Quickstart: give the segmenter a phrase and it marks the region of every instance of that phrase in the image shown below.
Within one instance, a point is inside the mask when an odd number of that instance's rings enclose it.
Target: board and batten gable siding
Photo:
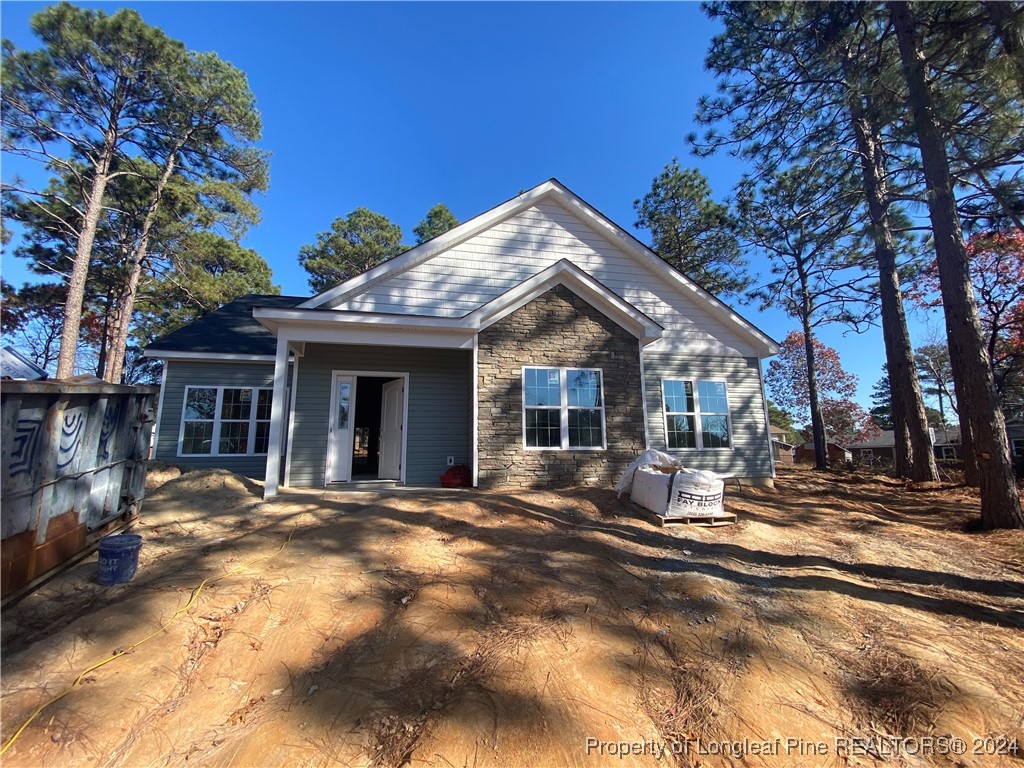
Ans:
[[[752,478],[769,478],[773,475],[758,360],[732,357],[695,357],[680,353],[659,353],[648,349],[643,352],[650,447],[679,457],[689,469],[708,470],[737,477]],[[733,448],[729,449],[667,449],[662,383],[663,379],[697,380],[702,379],[726,381],[732,431]]]
[[[194,361],[164,360],[167,372],[159,423],[158,441],[154,453],[154,459],[196,469],[221,468],[246,476],[263,480],[266,470],[266,455],[210,456],[178,456],[185,391],[186,386],[225,387],[273,387],[274,364],[215,360],[208,362]]]
[[[333,371],[365,371],[367,376],[379,371],[409,374],[408,397],[407,449],[405,479],[407,485],[436,486],[446,469],[446,456],[454,456],[456,464],[471,464],[472,372],[472,352],[465,350],[320,344],[309,343],[299,362],[292,441],[290,485],[294,487],[320,487],[324,485]]]
[[[351,299],[331,305],[336,309],[460,318],[562,259],[567,259],[665,328],[663,339],[654,346],[666,350],[684,347],[692,354],[755,356],[756,352],[732,325],[708,312],[702,295],[686,296],[573,214],[551,200],[542,201],[426,261],[387,278]]]

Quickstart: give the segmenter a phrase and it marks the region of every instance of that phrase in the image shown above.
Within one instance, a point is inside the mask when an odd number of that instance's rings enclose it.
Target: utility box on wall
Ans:
[[[157,387],[57,382],[4,381],[0,383],[0,412],[2,435],[2,496],[0,500],[0,564],[0,596],[7,597],[85,550],[113,528],[137,515],[145,490],[145,482]]]

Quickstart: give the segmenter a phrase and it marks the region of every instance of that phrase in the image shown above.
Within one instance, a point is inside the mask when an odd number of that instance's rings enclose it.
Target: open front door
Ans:
[[[355,377],[334,373],[333,378],[331,416],[330,415],[327,472],[327,482],[348,482],[351,478],[353,447],[353,421],[355,401]]]
[[[404,402],[404,379],[397,379],[384,384],[382,389],[381,428],[378,478],[401,480],[401,461],[402,457]]]

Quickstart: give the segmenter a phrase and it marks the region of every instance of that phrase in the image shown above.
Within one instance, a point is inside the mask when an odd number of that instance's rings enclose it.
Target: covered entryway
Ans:
[[[407,407],[406,397],[408,373],[338,371],[334,370],[332,376],[330,419],[327,436],[325,484],[386,480],[404,480],[405,430]]]
[[[286,451],[282,452],[281,484],[289,488],[353,488],[377,486],[437,486],[448,465],[472,463],[473,351],[463,349],[360,345],[325,343],[304,343],[298,351],[293,371],[292,398],[283,399],[288,408]]]

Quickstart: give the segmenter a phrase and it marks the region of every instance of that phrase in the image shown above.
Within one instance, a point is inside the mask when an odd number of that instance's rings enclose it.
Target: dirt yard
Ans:
[[[147,499],[138,528],[145,541],[135,581],[115,588],[96,585],[94,556],[2,614],[2,734],[5,745],[39,705],[48,704],[7,749],[4,766],[538,766],[834,766],[861,765],[1024,766],[1024,537],[1019,532],[967,533],[962,529],[977,513],[977,499],[964,489],[910,488],[883,477],[787,470],[775,491],[726,489],[727,506],[741,521],[732,527],[659,529],[636,518],[629,504],[605,490],[504,495],[469,492],[303,495],[262,502],[258,485],[220,470],[177,474],[163,467],[164,484]]]

